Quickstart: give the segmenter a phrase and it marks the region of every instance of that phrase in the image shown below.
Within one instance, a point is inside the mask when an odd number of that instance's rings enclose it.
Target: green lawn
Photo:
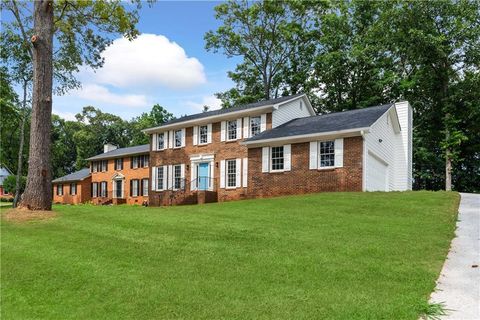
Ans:
[[[417,319],[427,305],[428,296],[433,289],[453,236],[459,197],[457,193],[409,192],[405,193],[328,193],[303,196],[192,206],[153,208],[122,206],[56,206],[57,219],[19,223],[1,221],[1,319],[193,319]]]

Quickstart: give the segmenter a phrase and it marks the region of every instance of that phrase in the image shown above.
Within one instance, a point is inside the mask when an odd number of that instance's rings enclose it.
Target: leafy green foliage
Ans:
[[[6,192],[8,193],[15,194],[16,180],[16,176],[14,175],[8,175],[3,182],[3,186]],[[20,192],[23,192],[25,188],[26,182],[26,177],[24,176],[21,177],[20,188]]]

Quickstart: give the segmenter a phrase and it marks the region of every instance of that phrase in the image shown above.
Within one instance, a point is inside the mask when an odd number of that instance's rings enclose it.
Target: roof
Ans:
[[[121,148],[120,148],[104,153],[85,159],[88,160],[93,160],[106,159],[119,157],[129,155],[133,155],[138,154],[147,153],[150,151],[150,147],[149,143],[144,145],[140,145],[131,147]]]
[[[306,94],[300,93],[294,95],[286,96],[274,99],[266,100],[234,107],[225,109],[221,109],[204,112],[185,116],[175,119],[169,121],[164,123],[157,127],[145,129],[147,130],[164,127],[165,126],[188,121],[196,120],[204,118],[226,114],[233,112],[251,109],[268,106],[279,104],[293,99],[302,96]]]
[[[79,181],[84,179],[90,176],[90,170],[89,168],[85,168],[80,170],[64,176],[53,180],[52,182],[55,183],[66,182],[75,181]]]
[[[255,136],[245,140],[247,143],[257,141],[279,138],[337,131],[352,129],[357,129],[370,127],[375,121],[394,105],[393,103],[378,106],[341,112],[294,119],[271,130],[265,131]]]

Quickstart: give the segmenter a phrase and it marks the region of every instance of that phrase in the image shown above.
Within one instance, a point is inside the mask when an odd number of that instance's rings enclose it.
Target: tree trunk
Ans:
[[[24,139],[24,134],[27,116],[27,109],[26,105],[27,93],[27,84],[28,84],[27,80],[24,80],[23,87],[22,119],[21,123],[20,132],[20,139],[18,155],[17,169],[16,182],[15,191],[15,195],[13,203],[13,208],[17,207],[18,202],[20,198],[20,193],[22,173],[23,155],[24,143],[25,137]]]
[[[445,190],[447,191],[451,191],[452,189],[452,161],[450,155],[450,149],[446,149],[446,154],[445,171],[446,175],[445,184]]]
[[[51,139],[52,88],[53,78],[53,67],[52,62],[53,56],[53,33],[54,29],[53,10],[53,5],[52,1],[43,1],[34,1],[34,36],[32,36],[33,50],[33,88],[30,142],[27,183],[26,188],[21,201],[20,206],[33,210],[51,210],[52,200],[52,176],[50,159]]]

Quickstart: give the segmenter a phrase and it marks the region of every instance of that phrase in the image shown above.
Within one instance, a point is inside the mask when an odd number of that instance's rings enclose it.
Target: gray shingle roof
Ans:
[[[90,176],[90,170],[89,168],[85,168],[80,170],[64,176],[53,180],[52,182],[54,183],[65,182],[78,181],[82,180],[87,177]]]
[[[386,104],[384,105],[347,111],[314,116],[294,119],[271,130],[265,131],[251,138],[245,140],[246,142],[278,138],[289,137],[309,134],[329,132],[343,130],[369,127],[394,104]]]
[[[232,112],[254,108],[265,106],[272,105],[284,102],[300,96],[305,95],[303,93],[273,99],[256,102],[226,109],[213,110],[211,111],[189,115],[163,123],[160,127],[163,126],[182,122],[191,120],[195,120],[212,116],[220,115],[225,114]]]
[[[148,153],[150,149],[150,145],[149,144],[145,144],[145,145],[134,146],[132,147],[120,148],[104,153],[91,157],[85,160],[95,160],[106,159],[124,156],[129,155],[133,155],[137,154]]]

